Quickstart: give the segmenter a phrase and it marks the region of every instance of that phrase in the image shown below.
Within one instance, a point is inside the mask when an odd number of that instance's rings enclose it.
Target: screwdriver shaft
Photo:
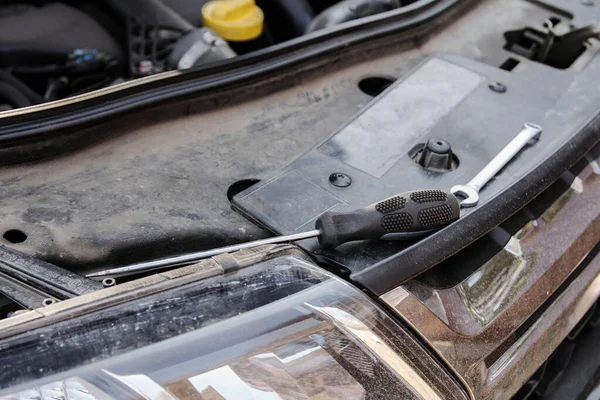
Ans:
[[[155,260],[106,270],[85,275],[89,278],[101,277],[109,275],[118,275],[145,272],[162,268],[179,266],[189,264],[199,260],[217,255],[269,244],[273,244],[289,242],[321,236],[321,230],[313,230],[306,232],[282,236],[278,236],[219,248],[172,257]]]

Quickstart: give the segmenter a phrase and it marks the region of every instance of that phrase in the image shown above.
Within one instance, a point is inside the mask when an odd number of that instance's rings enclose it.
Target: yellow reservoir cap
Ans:
[[[262,10],[256,5],[255,0],[213,0],[205,4],[202,9],[203,25],[213,30],[225,40],[241,42],[252,40],[260,36],[263,29],[264,15]]]

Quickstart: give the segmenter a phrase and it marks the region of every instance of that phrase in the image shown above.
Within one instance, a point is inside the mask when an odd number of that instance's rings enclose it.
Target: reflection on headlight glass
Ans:
[[[128,396],[164,400],[176,399],[229,400],[246,399],[269,400],[324,399],[355,399],[386,398],[372,395],[379,393],[395,393],[396,398],[409,399],[418,397],[402,384],[374,357],[368,355],[335,328],[320,331],[277,347],[235,360],[227,364],[161,385],[145,375],[118,375],[103,369],[102,379],[95,379],[111,382],[112,390],[100,391],[91,378],[87,384],[79,383],[79,391],[57,389],[40,396],[38,391],[28,391],[0,398],[4,400],[37,397],[23,397],[35,395],[42,399],[120,399],[124,392],[118,395],[113,390],[121,386],[129,389]],[[47,385],[56,388],[66,388],[76,380],[72,379]],[[374,384],[385,384],[385,387],[373,388]]]
[[[314,398],[337,399],[364,399],[365,389],[345,369],[338,364],[326,350],[310,338],[304,338],[292,343],[284,345],[269,351],[236,361],[224,366],[187,378],[187,381],[182,381],[166,386],[169,392],[180,398],[187,398],[193,393],[198,393],[205,399],[307,399]]]
[[[77,378],[71,378],[61,381],[54,382],[40,386],[36,388],[26,390],[7,396],[0,396],[0,400],[39,400],[92,400],[107,399],[106,395],[103,397],[98,397],[91,392],[92,385]]]

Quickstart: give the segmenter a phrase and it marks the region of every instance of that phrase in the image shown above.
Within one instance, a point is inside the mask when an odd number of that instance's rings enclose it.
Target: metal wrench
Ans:
[[[505,166],[511,161],[518,152],[526,146],[529,141],[539,138],[542,132],[542,128],[536,124],[530,123],[525,123],[519,134],[505,147],[470,181],[465,185],[456,185],[451,188],[450,192],[456,196],[464,198],[459,205],[464,208],[477,206],[479,200],[479,191]]]

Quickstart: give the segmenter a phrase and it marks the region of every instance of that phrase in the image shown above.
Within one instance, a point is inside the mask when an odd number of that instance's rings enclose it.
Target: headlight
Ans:
[[[321,271],[300,258],[288,257],[285,264],[277,263],[270,265],[269,277],[279,277],[259,290],[271,290],[285,274],[301,277],[319,275],[322,281],[276,301],[199,329],[111,358],[66,372],[45,381],[43,385],[1,396],[1,400],[18,399],[34,394],[43,399],[120,399],[135,398],[158,399],[438,399],[466,398],[460,388],[407,331],[402,328],[364,294],[344,282]],[[234,272],[226,279],[239,279]]]

